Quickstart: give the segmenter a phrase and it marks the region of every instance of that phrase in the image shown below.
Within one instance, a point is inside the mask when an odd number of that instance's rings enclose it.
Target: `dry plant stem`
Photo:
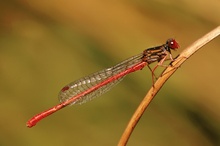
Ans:
[[[126,128],[118,144],[118,146],[122,146],[126,145],[129,138],[132,132],[143,114],[145,110],[148,106],[154,97],[158,92],[164,84],[175,71],[191,56],[203,46],[219,35],[220,35],[220,26],[219,26],[207,34],[196,41],[184,50],[183,51],[172,63],[172,66],[167,67],[163,73],[158,79],[154,85],[154,89],[153,86],[148,92],[133,115]]]

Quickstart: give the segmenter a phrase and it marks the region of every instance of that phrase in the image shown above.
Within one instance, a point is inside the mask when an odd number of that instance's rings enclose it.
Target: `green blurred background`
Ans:
[[[151,74],[147,68],[127,76],[122,83],[107,93],[86,104],[66,108],[47,118],[31,129],[26,127],[27,120],[36,114],[53,106],[58,103],[57,94],[63,86],[81,77],[113,65],[127,58],[140,53],[146,48],[162,44],[170,37],[174,37],[180,43],[181,47],[178,51],[173,53],[174,56],[178,55],[184,48],[220,24],[220,0],[200,0],[196,1],[186,0],[170,0],[166,1],[160,0],[145,1],[141,0],[104,0],[70,0],[56,1],[50,0],[46,1],[32,0],[0,0],[0,120],[0,146],[47,146],[51,145],[56,146],[78,145],[83,146],[91,145],[102,146],[109,146],[116,145],[129,120],[151,85]],[[193,56],[179,69],[165,85],[153,101],[138,124],[128,143],[129,146],[139,146],[143,145],[158,146],[215,146],[220,145],[220,77],[219,59],[220,39],[216,38]]]

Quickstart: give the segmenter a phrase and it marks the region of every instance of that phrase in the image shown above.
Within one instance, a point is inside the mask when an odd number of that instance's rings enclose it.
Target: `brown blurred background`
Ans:
[[[57,146],[77,145],[84,146],[90,145],[103,146],[111,146],[116,145],[129,120],[151,85],[151,74],[147,68],[127,76],[124,81],[109,92],[94,100],[85,104],[66,108],[47,118],[31,129],[26,127],[27,120],[36,114],[53,106],[58,103],[57,94],[64,85],[86,75],[113,65],[127,58],[140,53],[146,48],[163,44],[168,38],[173,37],[180,43],[181,47],[178,51],[173,53],[174,56],[178,55],[183,49],[199,38],[213,29],[220,24],[220,0],[212,0],[195,1],[187,0],[170,0],[166,1],[160,0],[145,1],[141,0],[116,1],[112,0],[65,0],[61,1],[17,0],[0,0],[0,146],[46,146],[50,145]],[[219,65],[220,39],[216,38],[193,56],[180,68],[164,86],[146,111],[128,142],[128,146],[140,146],[144,145],[155,146],[220,146],[220,70]]]

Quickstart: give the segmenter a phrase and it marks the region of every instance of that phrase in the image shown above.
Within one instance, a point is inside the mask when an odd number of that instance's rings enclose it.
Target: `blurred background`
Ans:
[[[61,1],[51,0],[46,1],[32,0],[0,0],[0,146],[46,146],[50,145],[57,146],[77,145],[84,146],[90,145],[103,146],[112,146],[117,144],[130,118],[151,86],[151,73],[147,68],[129,75],[118,85],[109,92],[94,100],[85,104],[68,107],[43,120],[34,127],[30,129],[26,127],[27,120],[36,114],[45,110],[59,103],[57,95],[61,88],[68,83],[97,71],[114,65],[127,58],[140,53],[147,48],[163,44],[168,38],[173,37],[178,41],[181,47],[178,51],[173,52],[173,56],[177,55],[186,47],[202,36],[216,27],[220,24],[220,0],[202,0],[198,1],[184,0],[177,1],[173,0],[164,1],[160,0],[104,0],[65,0]],[[220,38],[218,37],[204,47],[184,63],[163,87],[146,111],[129,139],[128,146],[139,146],[143,145],[158,146],[215,146],[220,145],[220,93],[219,78],[220,70],[219,66]]]

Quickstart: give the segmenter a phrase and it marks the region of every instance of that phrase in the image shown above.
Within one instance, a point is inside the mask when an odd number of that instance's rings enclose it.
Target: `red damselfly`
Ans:
[[[175,50],[178,49],[179,45],[174,39],[168,39],[166,43],[160,46],[153,47],[145,50],[142,53],[129,58],[114,66],[97,72],[90,75],[82,78],[71,83],[67,85],[60,91],[59,96],[60,104],[57,105],[41,113],[36,115],[27,122],[27,127],[31,127],[44,118],[61,109],[67,106],[67,105],[80,104],[84,103],[108,91],[115,85],[121,81],[127,74],[140,70],[147,66],[149,67],[152,73],[154,79],[154,72],[157,67],[163,65],[163,62],[167,59],[174,60],[171,54],[171,50]],[[148,66],[155,61],[159,63],[152,69]]]

